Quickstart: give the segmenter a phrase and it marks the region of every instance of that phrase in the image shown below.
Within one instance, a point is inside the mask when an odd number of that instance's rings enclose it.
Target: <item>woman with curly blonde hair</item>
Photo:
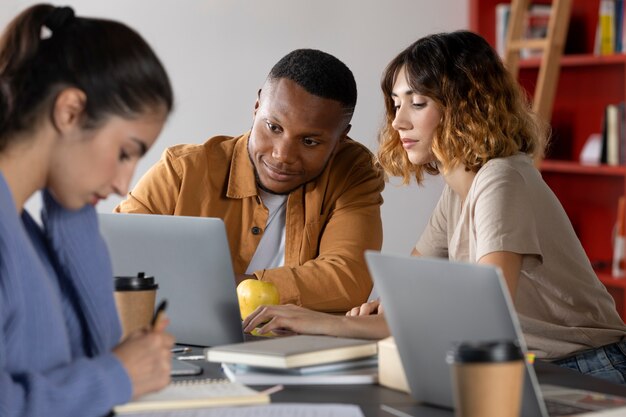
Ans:
[[[385,123],[379,136],[380,146],[378,153],[379,161],[389,175],[402,177],[405,184],[409,183],[412,176],[421,184],[424,171],[430,174],[438,174],[441,168],[444,172],[461,165],[475,173],[490,159],[506,157],[522,152],[534,156],[542,156],[547,130],[536,118],[530,109],[523,91],[493,52],[488,44],[477,35],[470,32],[458,32],[451,34],[436,34],[421,39],[406,49],[388,64],[381,83],[386,110]],[[396,115],[396,100],[393,91],[394,85],[400,72],[404,72],[411,90],[429,98],[442,114],[432,144],[432,154],[437,162],[432,161],[425,164],[411,162],[400,132],[393,125]],[[440,49],[450,51],[454,48],[455,54],[443,55]]]
[[[493,48],[481,36],[465,31],[429,35],[412,44],[391,61],[383,75],[382,84],[386,108],[386,122],[380,134],[379,162],[389,174],[402,177],[406,184],[414,177],[420,184],[425,173],[442,175],[446,185],[428,224],[412,251],[413,256],[445,257],[451,260],[493,265],[500,268],[515,305],[528,347],[538,357],[578,371],[622,384],[626,383],[626,327],[617,313],[613,300],[595,274],[563,208],[534,165],[533,158],[542,154],[547,129],[535,118],[521,89],[505,68]],[[377,300],[352,309],[345,317],[330,316],[290,306],[260,308],[244,322],[247,331],[268,320],[259,330],[289,329],[298,332],[377,338],[390,334],[382,312]]]

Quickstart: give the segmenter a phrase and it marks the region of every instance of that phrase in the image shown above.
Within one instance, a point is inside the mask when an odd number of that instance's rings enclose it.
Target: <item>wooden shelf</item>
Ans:
[[[626,277],[617,278],[619,277],[614,277],[608,272],[596,271],[599,279],[606,285],[613,287],[618,287],[626,290]]]
[[[597,272],[598,278],[605,286],[615,301],[616,307],[618,312],[622,318],[626,317],[626,277],[620,278],[613,277],[610,273],[606,272]]]
[[[626,65],[626,54],[620,54],[606,55],[602,56],[589,54],[575,54],[573,55],[565,55],[561,58],[560,63],[562,69],[567,67],[586,66],[621,65]],[[520,61],[520,68],[537,68],[540,66],[541,58],[531,58]]]
[[[561,203],[587,255],[594,266],[602,269],[598,276],[615,300],[619,314],[626,320],[626,279],[613,278],[605,269],[611,262],[613,251],[613,232],[617,216],[618,199],[626,194],[626,166],[584,165],[579,163],[579,156],[590,135],[601,133],[606,105],[626,102],[626,54],[619,53],[603,56],[593,55],[600,0],[573,0],[568,36],[565,47],[565,53],[560,60],[560,72],[551,121],[551,136],[546,158],[540,166],[542,176]],[[491,45],[495,46],[496,5],[507,0],[469,0],[470,29],[482,35]],[[518,82],[532,96],[536,86],[541,58],[521,60]],[[551,0],[537,0],[533,3],[551,3]]]
[[[611,166],[603,164],[595,165],[585,165],[575,162],[570,161],[550,160],[547,159],[541,162],[540,171],[547,173],[565,173],[580,174],[604,176],[611,176],[626,177],[626,166]]]

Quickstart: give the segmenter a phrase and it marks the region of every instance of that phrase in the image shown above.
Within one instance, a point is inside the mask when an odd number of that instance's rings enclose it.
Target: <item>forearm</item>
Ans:
[[[301,259],[302,264],[294,267],[286,267],[256,272],[257,278],[272,282],[277,286],[281,295],[281,303],[292,303],[319,311],[332,312],[344,312],[366,301],[372,289],[372,281],[364,257],[365,250],[380,250],[382,243],[382,226],[379,207],[376,199],[372,197],[369,202],[357,202],[352,205],[336,209],[330,217],[322,231],[317,256],[312,259]]]
[[[383,315],[349,317],[318,312],[293,305],[283,305],[275,306],[271,305],[260,307],[248,316],[243,322],[244,332],[252,332],[258,325],[261,334],[278,330],[286,330],[303,334],[317,334],[335,336],[371,339],[381,339],[390,335]]]
[[[389,336],[390,332],[383,314],[376,314],[378,315],[360,316],[341,316],[336,331],[335,328],[332,335],[336,336],[369,339],[382,339]]]
[[[372,282],[364,262],[357,262],[340,258],[319,258],[310,261],[299,267],[286,267],[256,272],[255,275],[258,279],[274,283],[277,287],[281,296],[281,304],[291,303],[319,311],[332,312],[345,312],[354,306],[366,301],[372,289]]]

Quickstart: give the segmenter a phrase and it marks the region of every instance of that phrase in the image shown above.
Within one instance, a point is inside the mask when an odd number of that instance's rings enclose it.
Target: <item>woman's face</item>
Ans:
[[[98,128],[87,130],[79,128],[61,138],[53,151],[48,179],[47,187],[63,207],[70,209],[79,209],[88,204],[95,205],[98,201],[107,197],[113,192],[121,196],[126,195],[137,162],[153,144],[161,131],[167,116],[165,111],[143,113],[136,118],[128,119],[118,116],[111,116]]]
[[[391,126],[399,133],[400,139],[411,163],[417,165],[423,165],[435,161],[432,152],[432,145],[435,134],[442,117],[441,111],[433,100],[412,90],[407,80],[405,69],[403,66],[399,71],[393,86],[391,97],[394,103],[395,111],[395,117]]]

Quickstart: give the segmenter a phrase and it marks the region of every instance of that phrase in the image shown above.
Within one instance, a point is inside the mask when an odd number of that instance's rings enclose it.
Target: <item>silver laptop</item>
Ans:
[[[159,215],[99,213],[100,231],[108,245],[115,276],[132,275],[142,272],[154,277],[159,286],[156,300],[168,299],[167,314],[171,322],[168,329],[176,338],[176,343],[204,346],[211,346],[235,343],[243,341],[240,315],[230,254],[225,228],[222,219],[210,218]]]
[[[453,395],[450,371],[445,359],[446,353],[455,344],[463,341],[516,340],[526,352],[525,341],[509,293],[498,268],[466,263],[456,263],[441,259],[396,256],[367,251],[365,255],[368,266],[385,310],[386,319],[396,342],[412,395],[416,401],[447,407],[453,407]],[[549,399],[551,408],[567,409],[567,416],[606,408],[605,404],[590,404],[581,408],[577,400],[590,392],[559,387],[545,387],[543,395],[532,366],[527,366],[521,417],[559,415],[557,411],[548,413],[544,397]]]

